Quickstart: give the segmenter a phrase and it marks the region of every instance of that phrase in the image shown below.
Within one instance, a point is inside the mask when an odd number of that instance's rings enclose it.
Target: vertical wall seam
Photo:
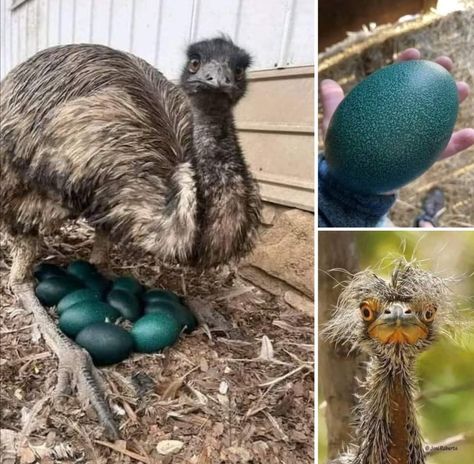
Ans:
[[[89,12],[89,23],[88,38],[88,42],[91,43],[92,43],[93,37],[93,16],[94,4],[94,0],[90,0],[89,5],[90,5]]]
[[[236,16],[236,20],[234,32],[233,37],[234,42],[238,42],[240,28],[242,11],[242,4],[243,0],[238,0]]]
[[[59,44],[62,43],[62,30],[62,0],[59,0],[58,5],[58,42]]]
[[[46,22],[45,26],[46,30],[46,44],[45,42],[46,48],[48,48],[50,44],[49,33],[49,27],[50,21],[49,23],[50,7],[50,0],[46,0],[45,7],[46,12],[45,13]]]
[[[134,39],[134,29],[135,21],[136,7],[135,0],[131,0],[131,9],[132,7],[130,26],[130,35],[129,50],[127,51],[131,52],[133,51]]]
[[[36,18],[35,19],[36,34],[35,35],[35,48],[34,53],[37,53],[39,50],[39,46],[40,22],[40,9],[41,5],[40,4],[40,0],[35,0],[36,4],[35,13]]]
[[[109,17],[108,30],[108,34],[107,45],[110,46],[111,46],[112,31],[113,23],[113,17],[114,5],[114,1],[112,0],[110,0],[109,9]]]
[[[162,22],[163,2],[163,0],[158,0],[158,17],[156,35],[155,41],[154,58],[154,63],[153,63],[155,67],[158,67],[159,52]]]
[[[10,69],[13,68],[14,63],[14,59],[13,48],[14,50],[13,37],[13,13],[10,8],[9,10],[10,24]]]
[[[21,6],[22,10],[24,7],[25,17],[25,32],[24,30],[25,38],[25,45],[24,43],[25,56],[21,56],[20,58],[20,62],[25,60],[28,55],[28,50],[29,26],[28,21],[29,23],[29,16],[28,12],[29,8],[27,3],[26,3]]]
[[[191,21],[189,35],[189,41],[190,43],[194,41],[196,37],[197,25],[198,25],[199,15],[200,1],[198,0],[193,0],[192,7]]]
[[[284,22],[281,40],[280,45],[280,49],[278,63],[278,68],[284,67],[286,64],[289,43],[291,34],[292,24],[294,14],[295,0],[287,0]]]
[[[72,0],[72,23],[71,27],[72,39],[73,44],[76,40],[76,0]]]

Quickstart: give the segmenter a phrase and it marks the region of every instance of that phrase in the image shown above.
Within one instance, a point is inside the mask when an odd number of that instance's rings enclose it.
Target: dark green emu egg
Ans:
[[[186,327],[185,333],[190,333],[197,327],[198,323],[196,318],[190,309],[180,303],[174,301],[158,300],[147,304],[144,310],[146,314],[152,314],[165,312],[174,317],[180,326],[180,329]]]
[[[400,188],[419,176],[433,165],[448,143],[456,121],[459,103],[456,84],[450,73],[436,63],[420,60],[397,63],[378,70],[357,85],[340,104],[333,116],[325,139],[325,154],[331,173],[346,187],[361,193],[384,193]]]
[[[98,273],[96,273],[89,276],[83,279],[84,284],[90,289],[95,292],[99,293],[103,298],[110,288],[112,284],[110,280]]]
[[[149,303],[160,301],[169,301],[173,302],[180,303],[180,297],[173,292],[168,290],[156,289],[152,289],[147,291],[143,294],[142,299],[144,301],[145,305]]]
[[[77,343],[88,351],[96,365],[108,365],[117,363],[127,358],[133,350],[133,339],[129,333],[124,329],[118,326],[104,322],[97,322],[86,327],[80,331],[75,340]]]
[[[131,331],[136,352],[143,352],[148,353],[160,351],[164,348],[173,344],[177,341],[180,333],[180,326],[174,317],[164,311],[159,313],[148,314],[136,321]]]
[[[103,302],[97,301],[81,301],[67,308],[61,315],[59,319],[59,327],[64,333],[73,338],[84,328],[96,322],[104,322],[107,320],[114,322],[119,316],[118,311]]]
[[[138,280],[130,276],[121,277],[116,279],[113,283],[113,289],[122,290],[139,295],[143,292],[143,287]]]
[[[34,276],[38,281],[42,281],[47,279],[51,277],[63,276],[67,275],[65,271],[60,267],[54,264],[50,263],[41,263],[35,267]]]
[[[135,295],[135,294],[119,289],[115,289],[115,286],[109,293],[106,298],[109,305],[116,309],[125,319],[132,321],[136,321],[142,314],[142,313],[139,301]]]
[[[60,315],[66,310],[73,305],[79,302],[88,301],[99,301],[99,295],[98,293],[86,288],[81,288],[83,289],[76,290],[62,298],[57,305],[57,311]]]
[[[63,275],[65,276],[52,276],[40,282],[37,286],[35,292],[41,303],[47,306],[52,306],[58,304],[58,302],[68,294],[76,290],[83,288],[84,284],[73,276]]]
[[[85,280],[94,275],[98,273],[97,268],[92,264],[86,261],[82,260],[77,260],[70,263],[67,268],[67,272],[72,275],[82,280]]]

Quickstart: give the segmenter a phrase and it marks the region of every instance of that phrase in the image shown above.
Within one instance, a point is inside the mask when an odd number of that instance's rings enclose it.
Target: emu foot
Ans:
[[[216,310],[213,303],[210,299],[196,298],[189,298],[185,298],[185,303],[196,316],[200,325],[206,325],[212,332],[221,332],[234,334],[235,330],[230,320],[229,320]]]
[[[58,380],[55,392],[57,396],[69,394],[75,387],[78,391],[80,399],[90,401],[97,413],[100,423],[104,426],[107,437],[112,440],[119,440],[119,432],[108,403],[105,399],[103,381],[98,371],[94,366],[88,353],[73,342],[59,330],[49,316],[46,310],[35,296],[32,283],[23,283],[13,285],[13,291],[21,302],[24,308],[32,313],[47,344],[59,359]]]

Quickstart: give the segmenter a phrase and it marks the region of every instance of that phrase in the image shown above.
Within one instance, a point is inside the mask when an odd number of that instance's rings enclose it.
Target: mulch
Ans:
[[[58,401],[52,398],[56,377],[57,359],[44,342],[31,315],[19,306],[7,285],[9,271],[11,242],[6,236],[0,235],[0,435],[4,463],[184,463],[270,463],[301,464],[314,462],[313,319],[287,306],[282,300],[251,285],[225,269],[198,274],[191,270],[159,263],[149,256],[139,258],[113,251],[109,272],[114,275],[132,275],[148,286],[167,288],[183,295],[203,297],[212,308],[231,322],[231,330],[210,330],[203,326],[163,353],[152,355],[135,355],[122,363],[100,370],[106,383],[109,401],[119,424],[122,439],[113,443],[105,439],[93,409],[74,396]],[[67,225],[59,235],[48,237],[39,258],[61,264],[79,258],[87,259],[92,243],[92,232],[86,225]]]

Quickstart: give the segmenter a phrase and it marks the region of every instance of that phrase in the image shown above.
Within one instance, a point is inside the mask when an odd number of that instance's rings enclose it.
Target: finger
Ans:
[[[321,100],[323,108],[323,131],[325,135],[331,119],[336,109],[344,97],[344,93],[342,88],[334,80],[326,79],[321,82],[320,86],[321,90]]]
[[[468,96],[470,92],[470,88],[468,84],[462,81],[457,81],[456,84],[458,92],[459,100],[460,103],[464,101]]]
[[[408,48],[400,53],[397,57],[395,61],[400,62],[400,61],[404,61],[417,60],[421,58],[421,54],[419,50],[415,48]]]
[[[437,58],[436,57],[435,62],[443,67],[448,71],[451,72],[451,71],[453,67],[453,61],[447,56],[441,56]]]
[[[447,147],[440,156],[439,160],[445,159],[455,155],[460,152],[474,145],[474,128],[466,128],[453,133]]]

